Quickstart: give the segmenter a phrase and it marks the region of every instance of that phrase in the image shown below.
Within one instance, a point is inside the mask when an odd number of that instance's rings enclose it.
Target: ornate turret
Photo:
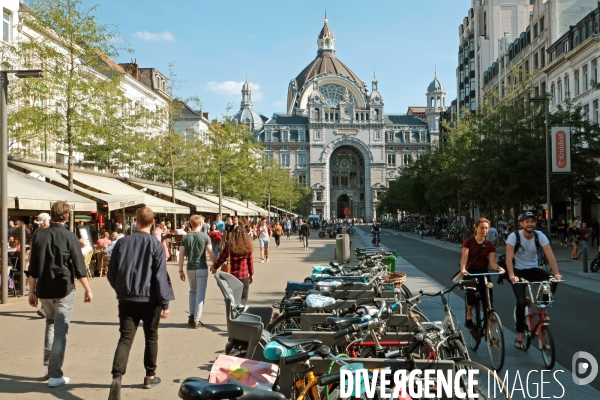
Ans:
[[[328,19],[325,13],[324,25],[319,35],[317,42],[320,50],[334,50],[335,38],[331,30],[328,26]]]

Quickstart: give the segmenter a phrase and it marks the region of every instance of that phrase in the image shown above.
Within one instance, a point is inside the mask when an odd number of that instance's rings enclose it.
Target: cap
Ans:
[[[51,219],[50,215],[47,213],[42,213],[38,215],[36,220],[34,222],[37,224],[41,224],[45,222],[46,221]]]
[[[528,211],[524,213],[523,213],[521,217],[521,221],[523,221],[528,218],[530,217],[536,219],[536,214],[534,212]]]

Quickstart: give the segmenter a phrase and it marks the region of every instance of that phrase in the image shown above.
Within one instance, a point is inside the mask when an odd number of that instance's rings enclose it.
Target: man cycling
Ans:
[[[489,264],[494,271],[502,270],[496,262],[496,251],[494,243],[486,239],[489,231],[490,223],[486,218],[480,218],[474,223],[475,234],[466,239],[462,245],[462,256],[460,262],[460,267],[461,273],[464,277],[470,273],[475,274],[487,273]],[[467,291],[467,309],[465,327],[468,329],[473,329],[474,325],[472,321],[472,311],[477,301],[476,293],[472,291]],[[483,304],[487,304],[487,291],[485,287],[485,280],[478,276],[477,290],[481,297]],[[491,288],[490,291],[490,304],[493,304],[493,298]]]
[[[526,350],[523,340],[523,334],[525,327],[526,289],[526,285],[520,284],[516,284],[522,277],[530,282],[539,281],[547,281],[552,275],[557,280],[562,280],[562,276],[559,272],[557,263],[550,245],[548,238],[541,232],[535,230],[536,224],[536,215],[532,212],[525,212],[521,220],[520,225],[523,229],[510,234],[506,242],[506,263],[508,275],[510,281],[517,300],[516,313],[516,325],[517,337],[515,340],[515,347],[520,350]],[[539,267],[538,262],[537,247],[541,246],[549,262],[552,269],[552,274]],[[556,289],[556,283],[552,283],[552,292],[554,293]],[[519,244],[517,245],[517,235],[519,235]]]
[[[377,219],[375,219],[374,218],[371,232],[373,236],[374,245],[379,248],[380,238],[381,228],[379,223]]]

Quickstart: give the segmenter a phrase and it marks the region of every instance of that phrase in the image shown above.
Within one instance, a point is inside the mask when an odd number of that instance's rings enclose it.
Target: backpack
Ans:
[[[497,284],[503,284],[503,279],[508,279],[508,271],[506,265],[506,259],[505,254],[499,257],[497,264],[505,270],[504,275],[499,275]],[[520,237],[521,236],[518,230],[514,232],[516,236],[516,240],[514,254],[521,248],[523,248]],[[537,252],[541,246],[539,240],[538,233],[534,229],[534,239]],[[513,269],[514,267],[514,257],[513,259]]]
[[[516,253],[519,249],[519,248],[523,248],[520,237],[522,237],[521,236],[519,231],[515,232],[516,238],[515,248],[514,252]],[[537,233],[534,229],[533,234],[534,232],[534,237],[536,249],[537,252],[541,246],[539,240],[539,238]]]

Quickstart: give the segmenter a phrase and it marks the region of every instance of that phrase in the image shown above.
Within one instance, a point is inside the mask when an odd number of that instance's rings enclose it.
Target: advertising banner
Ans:
[[[552,173],[571,173],[571,160],[570,137],[570,127],[566,126],[558,126],[556,127],[552,127],[551,134],[552,168]]]

